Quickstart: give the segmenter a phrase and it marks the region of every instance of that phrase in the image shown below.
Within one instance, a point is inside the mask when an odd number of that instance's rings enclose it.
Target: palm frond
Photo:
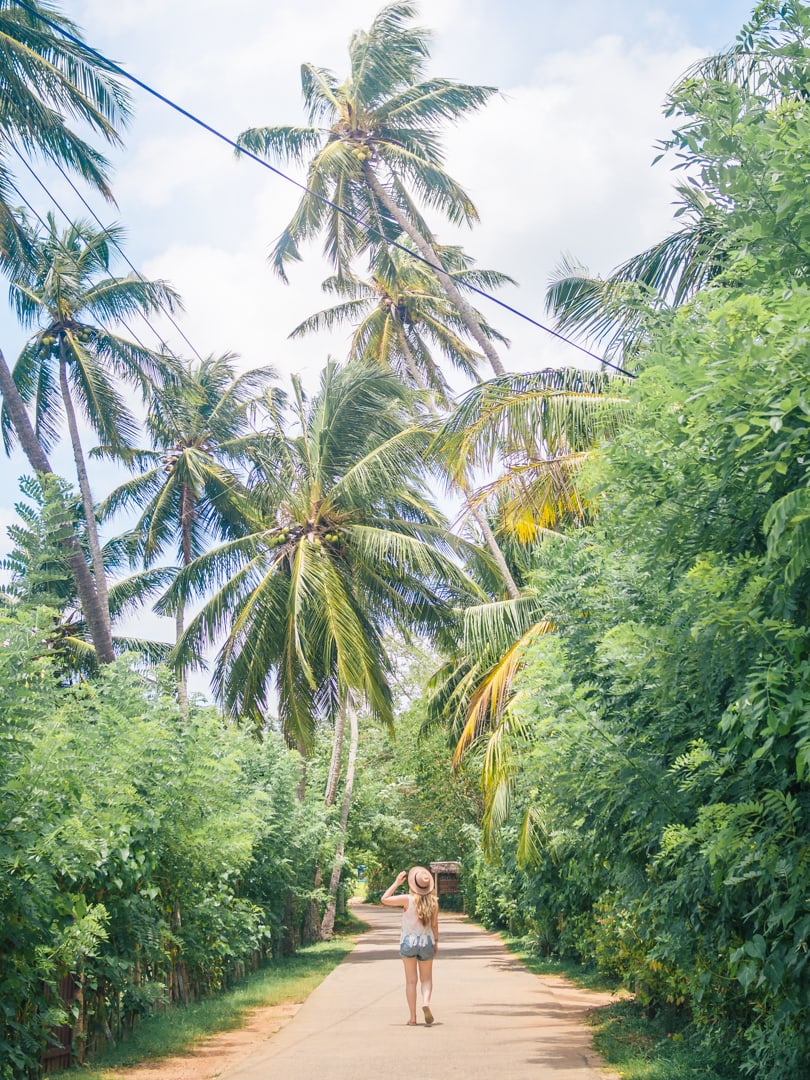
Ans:
[[[453,762],[456,767],[470,747],[488,730],[495,732],[503,725],[505,712],[512,699],[514,681],[522,666],[524,650],[540,637],[554,631],[555,627],[551,620],[543,619],[533,625],[518,638],[503,654],[480,681],[469,702],[466,722],[455,748]]]
[[[172,650],[172,644],[129,636],[114,635],[113,642],[117,655],[135,654],[152,665],[166,664],[169,660]]]
[[[277,126],[246,129],[237,137],[238,146],[259,156],[272,160],[305,164],[307,154],[317,151],[323,135],[319,129],[311,127]]]
[[[496,87],[461,84],[448,79],[435,78],[408,87],[403,91],[390,97],[375,109],[375,119],[391,127],[399,126],[438,127],[441,121],[455,121],[466,115],[483,107],[498,91]]]
[[[626,380],[603,373],[571,368],[561,368],[532,373],[509,374],[485,382],[467,392],[437,438],[437,448],[445,456],[482,467],[491,467],[499,458],[512,453],[521,453],[537,459],[589,448],[618,431],[626,408]]]
[[[464,614],[464,649],[470,656],[500,656],[527,633],[544,620],[538,609],[537,598],[531,593],[527,593],[519,598],[492,602],[468,608]]]
[[[539,864],[541,856],[541,838],[544,843],[547,839],[547,833],[541,808],[534,804],[530,804],[526,809],[519,829],[516,856],[519,865],[523,868],[532,868]]]
[[[175,567],[161,567],[143,571],[112,583],[109,587],[109,595],[110,613],[113,618],[119,618],[126,614],[130,614],[145,603],[147,599],[160,590],[165,590],[177,574]]]
[[[418,79],[424,69],[428,55],[429,32],[422,28],[407,26],[416,14],[415,5],[403,2],[394,2],[386,5],[378,12],[367,32],[358,31],[353,34],[349,44],[351,97],[355,113],[359,115],[361,108],[372,109],[377,102],[393,91]]]

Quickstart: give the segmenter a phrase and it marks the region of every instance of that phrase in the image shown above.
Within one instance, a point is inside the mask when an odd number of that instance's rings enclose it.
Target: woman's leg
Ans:
[[[417,959],[409,957],[402,957],[405,974],[406,996],[409,1012],[409,1023],[416,1024],[416,1001],[417,977]]]
[[[430,1008],[432,992],[432,970],[433,960],[419,961],[418,965],[419,977],[421,986],[422,1004],[426,1022],[429,1024],[433,1024],[433,1016]]]

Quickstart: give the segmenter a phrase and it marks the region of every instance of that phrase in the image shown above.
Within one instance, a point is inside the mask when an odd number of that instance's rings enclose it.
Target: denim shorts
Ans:
[[[435,948],[433,940],[429,940],[421,943],[415,942],[410,942],[407,938],[400,943],[400,956],[404,958],[415,958],[420,961],[428,961],[434,959]]]

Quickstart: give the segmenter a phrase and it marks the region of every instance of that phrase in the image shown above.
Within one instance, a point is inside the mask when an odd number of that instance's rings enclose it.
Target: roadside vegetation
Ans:
[[[206,1037],[241,1026],[249,1014],[257,1009],[303,1001],[352,949],[356,935],[347,936],[345,926],[340,935],[327,942],[316,943],[301,950],[292,957],[283,958],[240,980],[236,986],[179,1010],[167,1010],[145,1018],[125,1042],[100,1054],[92,1066],[82,1068],[80,1074],[86,1080],[109,1080],[114,1070],[187,1052]],[[77,1075],[74,1069],[62,1076]],[[356,922],[355,931],[362,925]]]

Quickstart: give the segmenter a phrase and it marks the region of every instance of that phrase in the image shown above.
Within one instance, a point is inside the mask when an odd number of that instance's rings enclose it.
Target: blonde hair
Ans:
[[[414,907],[419,921],[426,927],[431,925],[434,916],[438,910],[438,901],[436,896],[432,893],[426,895],[410,893],[414,903]]]

